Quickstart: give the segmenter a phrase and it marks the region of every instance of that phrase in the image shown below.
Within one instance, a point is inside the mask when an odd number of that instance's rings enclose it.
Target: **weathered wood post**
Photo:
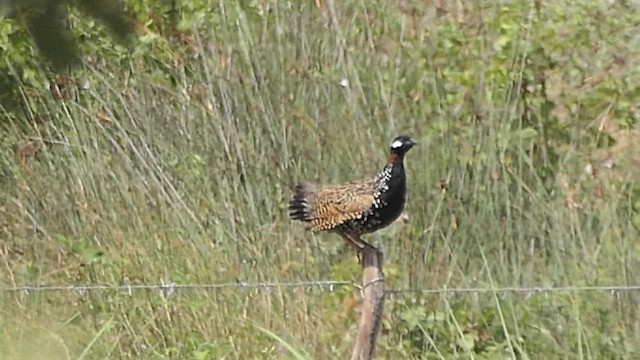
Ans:
[[[356,342],[351,358],[351,360],[371,360],[373,357],[375,345],[381,324],[384,304],[385,288],[383,273],[383,253],[373,246],[367,245],[361,252],[363,267],[363,303]]]

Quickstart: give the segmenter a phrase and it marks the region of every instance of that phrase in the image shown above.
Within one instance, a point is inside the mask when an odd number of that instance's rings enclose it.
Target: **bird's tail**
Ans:
[[[289,210],[289,217],[294,220],[298,220],[307,222],[311,220],[312,204],[310,201],[309,197],[315,190],[315,188],[311,183],[301,182],[295,186],[293,190],[294,192],[293,198],[290,200],[288,208]]]

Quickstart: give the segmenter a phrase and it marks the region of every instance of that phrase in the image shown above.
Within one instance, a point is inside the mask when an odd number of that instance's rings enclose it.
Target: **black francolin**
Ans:
[[[387,163],[381,171],[372,178],[343,184],[319,187],[306,182],[302,182],[295,186],[293,199],[289,203],[289,215],[291,219],[298,220],[308,223],[308,227],[312,232],[323,231],[329,231],[337,233],[346,241],[360,251],[364,248],[371,245],[361,239],[361,235],[371,233],[387,226],[399,217],[404,208],[406,191],[406,177],[403,163],[404,155],[417,143],[408,136],[397,136],[391,143]]]

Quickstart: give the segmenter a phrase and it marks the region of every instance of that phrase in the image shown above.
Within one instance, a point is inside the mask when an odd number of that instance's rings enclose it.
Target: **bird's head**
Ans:
[[[392,140],[390,147],[390,154],[394,154],[398,156],[403,157],[413,146],[417,144],[417,142],[407,136],[402,135],[397,137]]]

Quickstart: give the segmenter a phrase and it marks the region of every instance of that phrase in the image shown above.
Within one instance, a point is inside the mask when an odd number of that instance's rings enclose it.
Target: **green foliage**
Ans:
[[[36,36],[67,36],[83,53],[82,66],[57,75],[43,70],[20,23],[10,19],[0,25],[2,105],[2,150],[0,157],[0,223],[5,284],[137,284],[271,282],[316,279],[360,281],[360,270],[353,253],[331,234],[311,236],[285,218],[290,185],[302,178],[321,183],[345,181],[376,172],[391,136],[409,133],[422,143],[407,158],[409,188],[407,217],[368,239],[380,244],[386,255],[386,282],[390,288],[480,288],[636,284],[640,252],[636,239],[640,231],[636,110],[639,48],[633,40],[638,11],[622,3],[540,4],[517,0],[495,3],[448,5],[435,9],[416,1],[332,2],[287,3],[274,1],[187,2],[132,0],[125,6],[140,35],[132,52],[104,37],[106,28],[125,29],[110,17],[115,8],[82,1],[65,14],[73,30]],[[331,289],[299,288],[55,292],[0,295],[0,344],[9,358],[34,358],[33,348],[60,358],[343,358],[349,355],[358,316],[358,291],[346,286]],[[378,348],[378,358],[440,359],[551,358],[636,358],[638,349],[636,293],[565,292],[524,294],[488,292],[477,294],[399,294],[389,297]]]
[[[20,112],[29,113],[29,109],[43,93],[41,89],[43,83],[51,82],[53,86],[64,86],[55,82],[55,76],[48,72],[43,73],[39,70],[50,65],[53,71],[64,74],[71,67],[77,66],[81,60],[81,49],[91,52],[111,50],[114,46],[102,33],[89,44],[84,44],[90,31],[93,36],[98,32],[94,25],[96,20],[105,25],[114,38],[123,44],[130,44],[133,36],[133,24],[125,15],[120,2],[116,0],[100,1],[83,0],[71,2],[67,0],[44,0],[14,1],[5,1],[4,18],[1,25],[0,50],[4,60],[0,65],[0,104],[8,119],[21,125],[24,118]],[[74,30],[69,29],[69,23],[75,23]],[[84,24],[90,24],[87,28]]]
[[[310,359],[310,355],[303,350],[299,349],[290,344],[276,334],[264,328],[254,324],[252,324],[255,328],[266,335],[274,340],[289,351],[293,357],[293,359],[299,360]]]
[[[502,296],[491,307],[491,295],[487,294],[473,299],[444,298],[441,307],[429,299],[399,299],[393,303],[392,322],[386,324],[387,329],[403,329],[393,332],[393,338],[381,344],[398,357],[437,359],[471,358],[490,359],[515,356],[532,358],[549,357],[557,358],[572,353],[578,354],[584,350],[577,346],[583,341],[590,344],[589,351],[611,358],[621,358],[636,351],[630,348],[613,324],[607,323],[607,313],[611,299],[608,295],[598,295],[585,299],[562,295],[550,297],[545,295],[533,295],[518,299],[511,294]],[[581,314],[600,314],[584,324],[575,317],[576,311]]]
[[[40,52],[51,64],[54,68],[59,69],[76,64],[79,59],[79,53],[74,40],[66,24],[68,20],[68,8],[73,4],[85,14],[104,23],[114,36],[124,42],[133,32],[132,24],[126,19],[119,1],[115,0],[100,1],[80,0],[72,2],[68,0],[41,0],[15,1],[6,1],[7,11],[11,16],[20,20],[23,24]]]

